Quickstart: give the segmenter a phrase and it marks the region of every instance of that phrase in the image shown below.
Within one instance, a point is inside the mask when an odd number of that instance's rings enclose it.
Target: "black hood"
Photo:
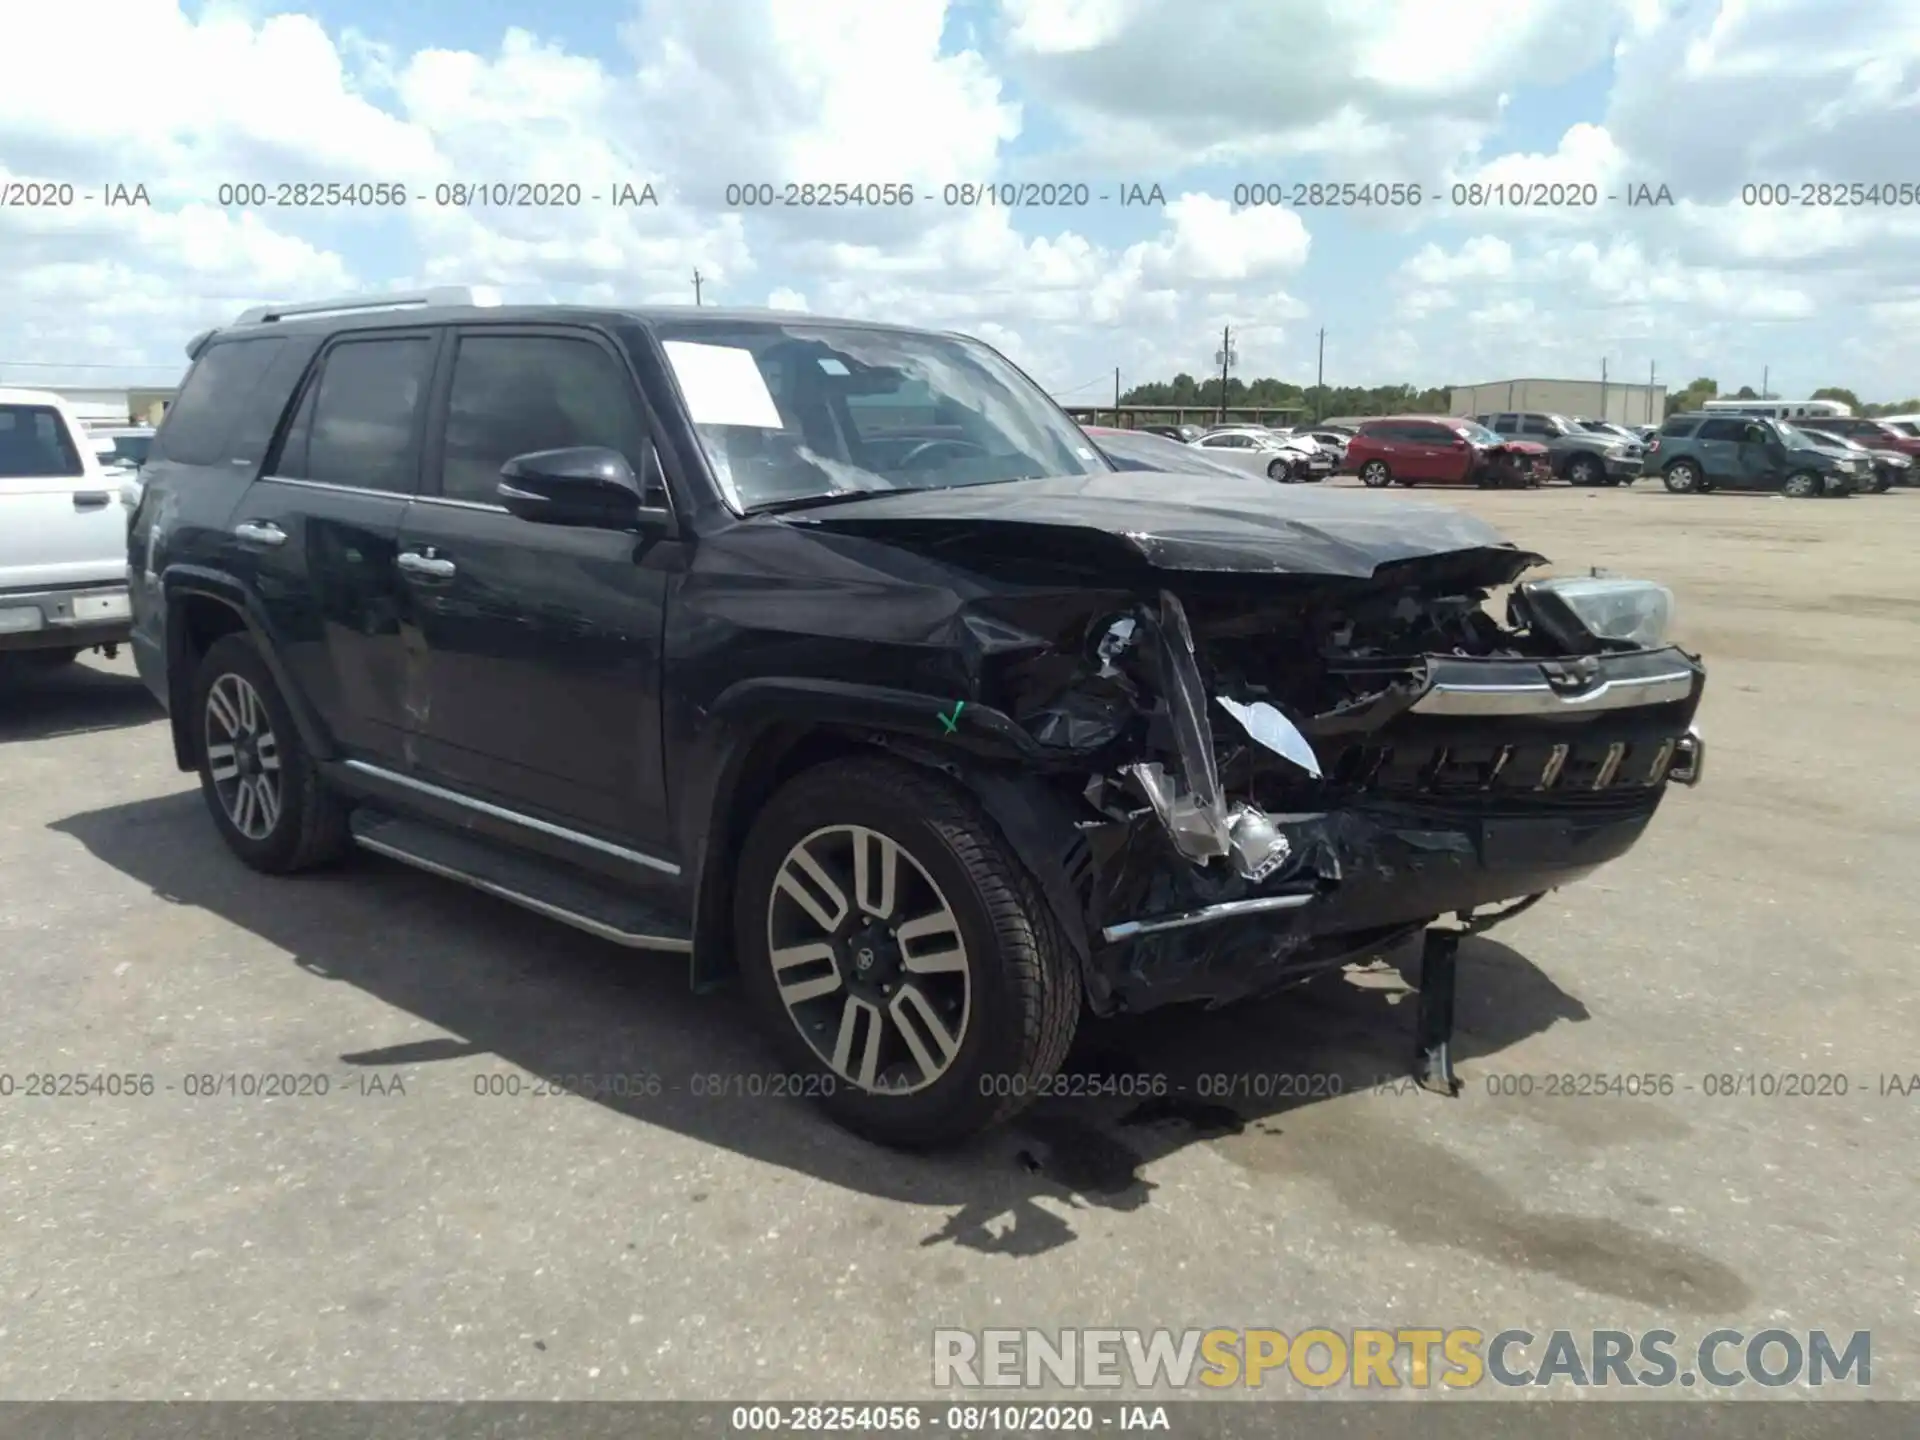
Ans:
[[[1084,477],[1056,477],[860,496],[785,517],[785,523],[923,548],[931,546],[954,558],[988,559],[1002,547],[1021,551],[1114,553],[1163,571],[1372,577],[1381,566],[1436,556],[1483,552],[1489,571],[1507,572],[1485,583],[1504,584],[1543,559],[1511,545],[1491,526],[1461,510],[1363,493],[1283,485],[1254,477],[1118,472]]]

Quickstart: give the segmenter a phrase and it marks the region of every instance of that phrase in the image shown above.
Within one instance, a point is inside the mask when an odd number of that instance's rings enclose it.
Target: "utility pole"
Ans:
[[[1230,326],[1224,326],[1223,331],[1222,343],[1218,358],[1221,368],[1221,387],[1217,421],[1223,425],[1226,421],[1228,375],[1233,358],[1231,342]]]
[[[703,303],[701,298],[703,278],[697,268],[693,272],[693,283],[695,290],[695,301],[697,307]]]
[[[1653,413],[1657,368],[1656,362],[1650,361],[1647,401],[1647,420],[1649,424],[1655,423],[1655,418]]]
[[[1116,366],[1114,374],[1115,425],[1120,426],[1121,384],[1121,370]]]
[[[1770,371],[1770,367],[1763,367],[1763,383],[1761,389],[1761,399],[1766,399],[1770,398],[1769,381]]]
[[[1601,363],[1601,390],[1599,419],[1603,420],[1607,419],[1608,363],[1607,359],[1603,355]]]
[[[1322,404],[1324,396],[1324,352],[1325,330],[1323,326],[1318,333],[1318,354],[1315,399],[1313,409],[1314,423],[1318,424],[1322,418]]]

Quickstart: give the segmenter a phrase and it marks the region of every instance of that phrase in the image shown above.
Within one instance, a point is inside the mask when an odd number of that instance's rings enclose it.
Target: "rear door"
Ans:
[[[104,474],[89,442],[59,406],[33,402],[0,402],[0,590],[38,590],[125,581],[126,515],[118,501],[117,484]]]
[[[397,540],[402,514],[418,482],[426,406],[441,333],[432,329],[348,331],[329,342],[307,374],[294,408],[259,477],[231,513],[232,566],[246,581],[266,613],[280,658],[344,751],[398,763],[409,724],[403,710],[407,658],[402,645]]]
[[[1742,441],[1750,421],[1737,416],[1715,416],[1702,421],[1695,434],[1693,448],[1709,480],[1718,487],[1739,489],[1754,488],[1754,481],[1742,454]]]
[[[660,534],[535,523],[509,514],[497,497],[502,465],[517,454],[580,446],[608,447],[624,455],[637,476],[651,473],[649,423],[635,383],[622,355],[597,331],[561,326],[475,326],[457,331],[435,408],[425,487],[405,515],[399,544],[408,631],[421,660],[411,676],[410,745],[420,775],[555,824],[630,843],[657,857],[670,850],[660,723],[662,649],[668,588],[681,569],[681,546]]]

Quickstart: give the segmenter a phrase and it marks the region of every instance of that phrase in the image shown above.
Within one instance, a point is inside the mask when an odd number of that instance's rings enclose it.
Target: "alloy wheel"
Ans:
[[[862,1090],[899,1095],[926,1089],[949,1071],[962,1046],[971,1016],[971,964],[956,912],[927,869],[898,841],[866,826],[838,825],[815,830],[791,847],[775,875],[766,914],[768,951],[777,990],[791,1020],[815,1053],[839,1078]]]
[[[256,688],[242,676],[230,672],[220,675],[208,692],[204,716],[206,758],[216,794],[228,820],[241,835],[256,841],[267,839],[278,823],[283,801],[279,747],[265,704]]]
[[[1377,488],[1387,485],[1391,479],[1390,473],[1384,462],[1376,460],[1367,463],[1361,470],[1361,478],[1364,485]]]

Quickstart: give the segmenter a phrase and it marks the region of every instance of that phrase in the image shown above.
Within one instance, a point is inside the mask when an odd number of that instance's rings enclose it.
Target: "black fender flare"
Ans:
[[[712,990],[732,974],[730,863],[749,818],[740,814],[742,792],[796,747],[824,737],[847,749],[872,748],[942,772],[968,788],[1040,886],[1083,964],[1090,950],[1084,910],[1071,876],[1073,845],[1080,837],[1045,787],[1026,782],[1019,767],[1051,759],[1014,720],[990,707],[902,689],[805,678],[758,678],[735,683],[706,708],[675,804],[681,819],[681,853],[690,860],[695,939],[690,978],[695,991]]]
[[[272,624],[258,598],[229,573],[193,565],[174,565],[163,572],[160,582],[166,610],[166,666],[170,724],[176,761],[183,771],[198,768],[189,728],[194,671],[186,656],[187,636],[182,611],[189,597],[201,597],[221,603],[236,614],[272,675],[308,754],[321,761],[334,758],[334,746],[312,705],[294,681],[281,658]]]

